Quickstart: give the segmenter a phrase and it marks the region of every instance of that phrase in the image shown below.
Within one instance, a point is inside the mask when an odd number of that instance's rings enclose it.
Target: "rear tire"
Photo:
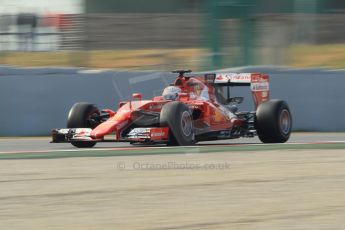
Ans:
[[[77,103],[72,106],[68,115],[67,124],[67,128],[94,128],[98,125],[94,122],[90,122],[90,118],[93,116],[99,115],[100,113],[98,109],[95,105],[87,103],[81,102],[83,103]],[[82,148],[90,148],[96,145],[96,142],[80,141],[74,141],[70,143],[75,147]]]
[[[193,127],[193,123],[192,114],[188,106],[180,102],[169,102],[163,106],[160,115],[160,127],[169,127],[169,140],[167,145],[172,146],[181,145],[179,146],[193,145],[195,142],[195,137]]]
[[[284,143],[289,139],[292,127],[292,119],[290,111],[288,106],[286,102],[281,100],[269,100],[259,105],[259,106],[256,112],[256,116],[255,125],[259,139],[264,143]]]

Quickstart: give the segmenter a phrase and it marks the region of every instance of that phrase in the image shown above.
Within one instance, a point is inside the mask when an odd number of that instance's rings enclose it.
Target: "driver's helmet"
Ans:
[[[166,100],[173,100],[173,101],[177,99],[178,95],[181,91],[182,90],[178,87],[174,86],[169,86],[165,88],[162,94],[163,98]]]

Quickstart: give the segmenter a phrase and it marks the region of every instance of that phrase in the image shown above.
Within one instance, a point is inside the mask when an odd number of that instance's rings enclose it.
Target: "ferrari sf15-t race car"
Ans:
[[[269,75],[257,73],[214,73],[192,76],[189,70],[179,70],[173,72],[178,74],[174,83],[164,89],[163,94],[148,100],[143,100],[141,93],[134,93],[129,101],[119,103],[117,111],[109,109],[99,110],[95,105],[87,103],[75,103],[68,114],[67,128],[57,129],[52,129],[52,143],[59,143],[68,142],[79,148],[92,147],[98,142],[129,142],[133,144],[160,144],[164,143],[168,145],[192,145],[198,142],[223,139],[231,139],[243,137],[253,137],[257,135],[263,143],[283,143],[289,139],[292,126],[292,120],[289,108],[285,100],[269,100]],[[245,86],[250,87],[254,102],[255,111],[238,111],[237,105],[243,101],[243,97],[232,97],[231,92],[232,87]]]

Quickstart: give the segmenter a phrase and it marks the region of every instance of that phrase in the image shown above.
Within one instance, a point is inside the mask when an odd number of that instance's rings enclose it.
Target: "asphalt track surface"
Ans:
[[[32,152],[39,151],[55,151],[53,150],[61,151],[78,150],[69,143],[49,143],[51,138],[47,137],[20,137],[16,138],[12,137],[4,137],[0,139],[0,153]],[[288,142],[282,145],[295,144],[305,144],[322,143],[345,142],[345,133],[316,133],[300,132],[292,133],[292,134]],[[220,145],[225,147],[227,146],[229,147],[241,145],[245,146],[252,145],[259,146],[263,145],[257,137],[252,138],[242,138],[230,140],[213,141],[205,142],[201,142],[196,145],[197,146],[203,147]],[[93,148],[94,150],[107,148],[111,149],[116,148],[119,150],[129,150],[134,147],[128,143],[114,142],[112,143],[99,143]],[[151,147],[153,146],[136,146],[136,148],[142,148]]]
[[[204,143],[191,147],[133,147],[127,144],[119,143],[99,144],[97,148],[84,150],[77,149],[67,144],[49,144],[49,138],[0,138],[0,229],[23,230],[57,230],[114,229],[195,230],[199,229],[274,230],[345,230],[345,150],[345,133],[293,133],[289,143],[272,145],[261,144],[257,139],[242,139]]]

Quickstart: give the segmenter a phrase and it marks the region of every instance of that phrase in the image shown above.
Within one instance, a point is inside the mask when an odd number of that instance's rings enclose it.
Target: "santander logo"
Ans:
[[[161,137],[165,136],[165,132],[162,131],[160,132],[150,134],[153,136],[151,137]]]

